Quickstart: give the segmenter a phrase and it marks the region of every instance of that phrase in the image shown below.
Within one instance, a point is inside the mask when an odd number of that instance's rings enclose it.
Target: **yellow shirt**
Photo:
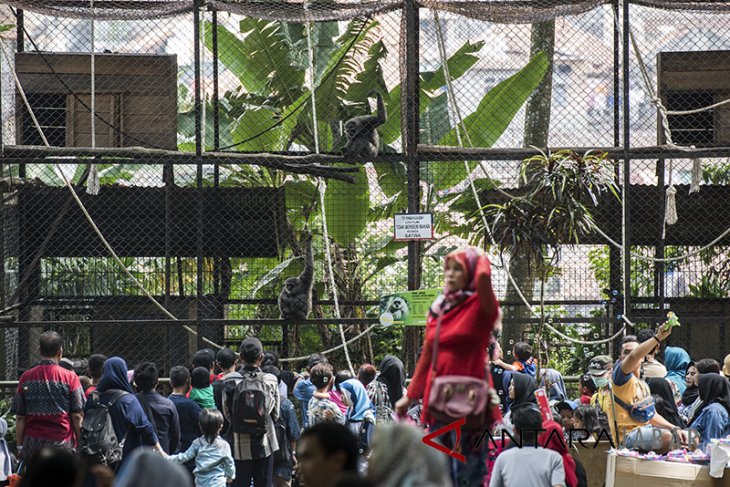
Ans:
[[[617,403],[612,406],[611,393],[608,387],[601,389],[594,394],[591,399],[591,405],[600,407],[607,416],[612,437],[619,443],[616,435],[615,426],[617,425],[622,436],[634,429],[650,423],[648,422],[640,423],[631,418],[629,412]],[[648,385],[631,374],[628,381],[624,384],[616,386],[612,379],[613,394],[627,405],[631,405],[641,400],[651,394]],[[613,409],[616,413],[616,421],[614,422]]]

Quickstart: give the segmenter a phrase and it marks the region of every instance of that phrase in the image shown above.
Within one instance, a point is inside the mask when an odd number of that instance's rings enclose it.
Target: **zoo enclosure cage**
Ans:
[[[3,1],[5,19],[16,27],[3,40],[2,75],[3,266],[4,352],[2,375],[9,380],[34,362],[36,335],[48,326],[62,329],[73,355],[119,354],[133,364],[153,357],[164,368],[187,361],[204,340],[233,344],[253,332],[287,356],[327,349],[339,344],[338,324],[350,340],[378,322],[371,312],[382,293],[440,285],[437,259],[456,246],[487,241],[476,204],[468,201],[470,179],[475,180],[482,204],[499,200],[494,184],[509,192],[518,189],[520,161],[537,153],[530,146],[604,150],[613,162],[625,205],[607,198],[595,210],[596,224],[623,249],[592,232],[576,245],[561,241],[561,259],[544,287],[551,322],[573,338],[601,339],[620,329],[622,313],[637,322],[654,323],[671,307],[684,319],[678,339],[693,354],[721,359],[730,348],[723,329],[727,316],[726,240],[677,263],[647,262],[628,253],[660,258],[677,256],[711,243],[729,226],[726,158],[730,155],[724,105],[698,114],[668,116],[674,143],[700,148],[691,153],[666,143],[628,36],[633,33],[659,96],[670,110],[694,110],[727,99],[729,2],[496,2],[404,1],[311,3],[219,1]],[[344,140],[340,121],[370,111],[367,92],[375,86],[385,95],[389,121],[381,127],[382,153],[350,174],[336,170]],[[315,232],[317,271],[313,320],[297,324],[278,321],[276,299],[282,280],[301,270],[301,234],[305,228]],[[396,346],[410,366],[418,352],[419,334],[375,328],[352,345],[356,360],[371,360]],[[393,213],[434,212],[438,239],[435,243],[391,241]],[[539,323],[510,288],[502,259],[495,254],[495,286],[507,310],[506,329],[534,328]],[[136,278],[178,321],[170,321],[116,264],[63,184],[67,176],[103,235]],[[664,227],[665,187],[676,185],[679,223]],[[694,155],[704,160],[702,191],[690,195],[686,186]],[[322,229],[328,229],[340,313],[333,301]],[[576,363],[607,345],[577,346],[552,335],[551,342],[579,351],[571,357]],[[533,305],[539,294],[539,283],[522,275],[520,285]],[[46,147],[14,81],[15,73],[51,149]],[[94,166],[101,184],[98,196],[86,193]],[[464,161],[482,161],[487,175],[474,165],[464,169]]]

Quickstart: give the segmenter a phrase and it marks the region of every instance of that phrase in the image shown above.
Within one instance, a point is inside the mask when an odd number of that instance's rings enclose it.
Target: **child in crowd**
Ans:
[[[590,435],[590,440],[595,440],[601,429],[599,421],[599,412],[597,408],[589,405],[580,405],[573,413],[573,426],[574,430],[587,430]],[[581,437],[585,437],[585,432],[575,431],[573,433],[583,433]]]
[[[216,409],[213,388],[210,382],[210,370],[203,367],[197,367],[192,370],[191,379],[192,389],[190,392],[190,398],[198,404],[202,409]]]
[[[578,405],[574,401],[566,400],[567,401],[562,401],[555,404],[555,409],[562,419],[562,425],[566,428],[573,428],[573,413],[576,409]]]
[[[314,366],[310,371],[310,379],[316,390],[309,403],[308,412],[308,424],[310,427],[318,423],[330,421],[345,425],[345,418],[339,407],[330,399],[329,392],[333,384],[333,369],[331,365],[326,363],[321,363]]]
[[[192,368],[203,367],[209,371],[209,377],[210,383],[214,382],[215,378],[214,370],[215,368],[215,353],[212,349],[206,348],[198,351],[193,355],[192,362]]]
[[[579,401],[581,405],[589,405],[591,401],[592,396],[597,392],[597,388],[594,382],[590,373],[586,373],[581,376],[579,380],[579,390],[580,396]]]
[[[516,342],[513,348],[513,355],[515,359],[512,365],[516,371],[522,372],[535,377],[536,375],[536,361],[532,356],[532,350],[530,345],[525,342]]]
[[[501,358],[494,360],[494,364],[508,371],[525,373],[533,377],[536,377],[536,361],[532,356],[532,350],[530,345],[525,342],[518,342],[514,345],[512,353],[515,360],[511,365],[504,362]]]
[[[202,436],[196,439],[185,452],[167,457],[171,461],[182,464],[195,458],[195,467],[194,471],[196,487],[224,487],[235,478],[235,471],[234,462],[229,444],[219,436],[223,425],[223,415],[216,409],[205,409],[200,413],[199,424]],[[207,369],[205,373],[209,375]]]
[[[343,417],[347,414],[348,406],[345,402],[342,392],[335,387],[344,381],[353,378],[352,373],[348,370],[341,370],[334,374],[334,387],[330,387],[329,396],[330,400],[336,404],[340,409],[343,415]]]

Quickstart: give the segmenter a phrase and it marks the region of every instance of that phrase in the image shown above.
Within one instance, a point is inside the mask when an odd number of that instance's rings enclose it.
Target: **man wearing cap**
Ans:
[[[261,341],[255,337],[244,339],[241,344],[239,354],[243,367],[240,372],[241,378],[231,378],[236,384],[236,390],[231,395],[227,394],[222,395],[224,417],[231,423],[230,439],[236,468],[236,476],[232,486],[249,487],[253,481],[253,487],[267,487],[273,484],[273,453],[279,449],[274,426],[280,412],[280,401],[278,391],[278,380],[274,375],[262,372],[260,366],[264,355]],[[266,434],[259,435],[237,432],[236,420],[232,414],[234,404],[239,405],[242,399],[238,399],[238,394],[244,394],[244,387],[254,381],[262,381],[266,394],[264,405]]]
[[[614,365],[611,380],[611,396],[613,400],[608,409],[609,425],[615,435],[615,427],[618,427],[618,437],[626,448],[639,450],[660,452],[667,451],[675,432],[683,444],[687,444],[687,433],[671,424],[654,410],[650,399],[651,395],[648,385],[639,379],[642,364],[646,355],[652,351],[671,334],[671,329],[660,326],[653,336],[641,344],[636,337],[622,341],[620,361]],[[646,414],[631,414],[632,409],[636,412],[643,410]]]
[[[588,372],[598,391],[593,396],[591,403],[592,404],[596,403],[597,395],[602,391],[608,391],[610,372],[613,368],[613,361],[610,356],[604,355],[599,355],[592,358],[588,368]]]

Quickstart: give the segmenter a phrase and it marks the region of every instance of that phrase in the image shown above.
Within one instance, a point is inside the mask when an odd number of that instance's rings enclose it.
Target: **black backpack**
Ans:
[[[111,391],[112,398],[105,405],[100,399],[100,394],[96,391],[91,394],[92,407],[86,411],[81,427],[80,448],[82,454],[89,459],[92,464],[100,464],[114,467],[121,462],[122,456],[123,442],[118,439],[114,430],[110,413],[110,409],[117,400],[129,392],[119,390]]]
[[[293,462],[293,458],[291,444],[288,437],[287,426],[284,418],[281,414],[274,425],[278,446],[279,444],[279,449],[274,452],[274,466],[276,467],[284,465],[291,465]]]
[[[266,432],[266,423],[270,408],[268,387],[263,379],[264,373],[260,371],[241,371],[243,378],[237,383],[233,395],[233,402],[231,410],[231,430],[236,433],[248,434],[255,436],[263,436]]]

